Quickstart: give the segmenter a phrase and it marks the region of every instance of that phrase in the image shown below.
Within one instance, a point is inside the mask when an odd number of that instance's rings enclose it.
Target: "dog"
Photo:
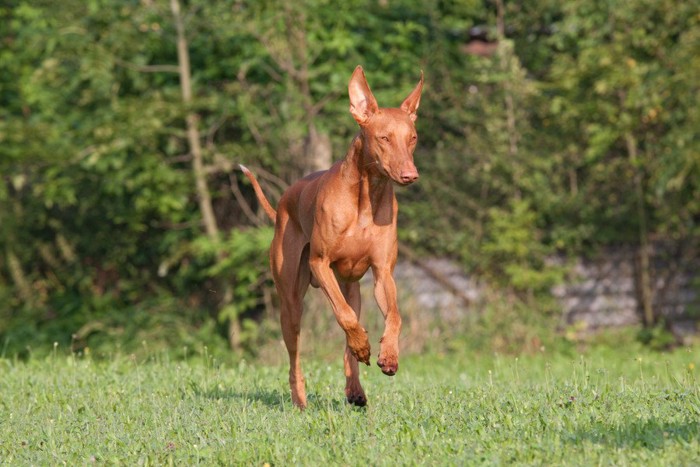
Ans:
[[[348,85],[351,114],[360,128],[344,158],[327,170],[314,173],[299,180],[283,193],[276,211],[270,204],[253,174],[242,165],[242,170],[251,182],[260,204],[276,226],[270,250],[270,261],[273,278],[280,299],[282,332],[290,360],[289,380],[293,404],[302,409],[307,405],[305,383],[300,364],[300,328],[304,297],[309,285],[320,287],[330,303],[337,322],[346,334],[344,365],[346,380],[345,394],[348,402],[358,406],[366,406],[367,398],[360,382],[358,361],[370,365],[370,345],[366,331],[359,323],[361,309],[359,281],[370,268],[374,278],[374,295],[385,320],[385,329],[380,341],[380,350],[377,363],[385,375],[394,376],[398,370],[399,342],[401,323],[397,302],[397,291],[393,276],[398,253],[397,222],[398,205],[393,185],[408,186],[420,177],[412,157],[418,141],[415,124],[424,82],[422,72],[418,83],[398,108],[380,108],[368,85],[362,66],[357,66]]]

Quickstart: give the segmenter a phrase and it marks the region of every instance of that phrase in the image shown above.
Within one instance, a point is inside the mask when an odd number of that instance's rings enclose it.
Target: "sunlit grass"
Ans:
[[[546,464],[591,465],[598,464],[691,465],[700,463],[700,394],[695,377],[700,360],[696,349],[684,349],[665,354],[648,352],[638,348],[614,351],[608,348],[588,351],[585,355],[542,354],[517,358],[509,356],[445,355],[415,356],[403,359],[397,377],[385,377],[376,366],[361,369],[370,404],[364,409],[353,408],[344,403],[342,363],[305,362],[310,407],[302,413],[292,407],[288,395],[285,366],[260,366],[244,361],[233,364],[218,362],[204,352],[186,362],[172,361],[165,355],[155,355],[143,361],[120,355],[101,361],[55,352],[50,357],[22,362],[0,359],[0,461],[7,465],[116,463],[123,464],[209,464],[277,465],[300,464],[383,465]]]

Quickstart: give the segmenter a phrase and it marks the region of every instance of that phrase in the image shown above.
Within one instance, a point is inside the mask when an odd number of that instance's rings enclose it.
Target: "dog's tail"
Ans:
[[[274,223],[276,219],[276,212],[267,199],[264,194],[258,182],[253,174],[244,165],[240,164],[238,165],[242,171],[250,181],[252,185],[256,195],[261,205],[269,217],[272,221]]]

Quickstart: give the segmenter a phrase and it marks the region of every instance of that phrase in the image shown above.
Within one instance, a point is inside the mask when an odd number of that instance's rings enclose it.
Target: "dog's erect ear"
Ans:
[[[378,104],[370,89],[365,77],[362,67],[358,65],[355,70],[350,80],[348,88],[350,101],[350,112],[359,125],[363,125],[367,123],[372,115],[378,110]]]
[[[417,118],[417,110],[419,106],[424,81],[423,76],[423,71],[421,71],[420,81],[409,95],[404,101],[401,105],[401,109],[408,113],[412,121],[415,121]]]

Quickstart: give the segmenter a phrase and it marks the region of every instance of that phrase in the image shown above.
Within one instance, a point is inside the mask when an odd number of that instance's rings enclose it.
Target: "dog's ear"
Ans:
[[[359,125],[363,125],[367,123],[372,115],[378,110],[378,104],[370,89],[365,77],[362,67],[358,65],[355,70],[350,80],[348,88],[350,101],[350,112]]]
[[[412,121],[415,121],[417,118],[417,110],[419,106],[424,81],[422,69],[421,71],[420,81],[409,95],[403,102],[400,108],[409,114]]]

